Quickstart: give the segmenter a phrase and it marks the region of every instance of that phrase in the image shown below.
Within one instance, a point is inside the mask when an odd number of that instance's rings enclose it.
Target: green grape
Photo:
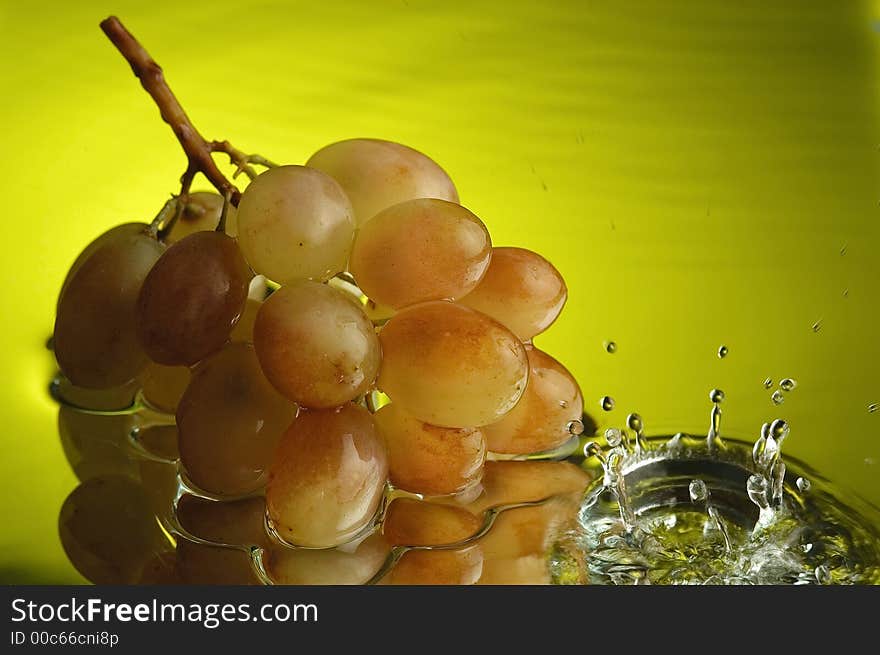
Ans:
[[[493,249],[491,261],[483,278],[470,293],[459,299],[462,304],[482,312],[497,320],[525,341],[546,330],[558,317],[567,299],[567,288],[561,275],[546,259],[534,252],[520,248],[504,247]]]
[[[345,269],[351,249],[354,233],[354,220],[350,203],[341,187],[330,177],[316,169],[290,165],[269,169],[252,181],[243,194],[238,207],[238,239],[245,257],[254,270],[281,284],[310,279],[325,280]]]
[[[148,225],[119,227],[99,239],[100,243],[90,245],[81,261],[74,264],[76,268],[64,286],[58,304],[54,334],[55,354],[62,372],[77,386],[92,388],[114,387],[128,382],[137,376],[148,360],[136,336],[135,308],[142,283],[162,252],[164,246],[149,233]]]
[[[435,504],[401,498],[390,503],[383,527],[384,536],[391,545],[422,546],[453,544],[473,537],[481,526],[481,520],[466,510],[455,506]],[[479,542],[450,550],[413,550],[405,553],[390,572],[382,579],[383,584],[404,585],[473,584],[479,580],[483,562],[483,555]]]
[[[262,305],[262,301],[252,298],[248,298],[241,316],[230,334],[230,340],[234,342],[240,342],[253,343],[253,331],[258,311]]]
[[[568,425],[573,421],[581,419],[583,412],[583,398],[577,382],[564,366],[550,356],[534,347],[527,347],[527,354],[530,368],[529,379],[524,393],[518,404],[499,421],[483,428],[489,448],[492,452],[515,454],[526,454],[555,449],[573,437]]]
[[[359,406],[348,404],[336,410],[302,411],[281,439],[272,462],[266,492],[267,509],[275,530],[287,542],[306,547],[323,548],[337,546],[351,539],[369,524],[382,501],[387,475],[387,458],[381,439],[377,434],[370,412]]]
[[[276,547],[266,551],[264,555],[264,566],[269,576],[275,584],[288,585],[357,585],[366,583],[378,572],[389,554],[390,548],[381,534],[374,534],[361,541],[354,550],[330,549],[294,549],[283,547]]]
[[[447,427],[466,427],[481,426],[497,421],[514,407],[523,393],[528,377],[528,360],[522,343],[508,330],[487,316],[451,302],[435,301],[409,307],[399,312],[385,324],[379,334],[383,359],[377,386],[405,411],[426,423]]]
[[[326,408],[339,406],[366,392],[375,380],[380,362],[379,342],[373,327],[360,306],[345,294],[329,286],[314,282],[301,282],[280,288],[262,304],[254,325],[254,346],[265,375],[277,390],[304,408]]]
[[[153,361],[166,365],[192,365],[221,348],[228,340],[231,331],[243,311],[252,274],[234,239],[224,234],[212,231],[203,231],[193,233],[169,247],[156,263],[145,279],[137,301],[137,334],[144,349]]]
[[[486,452],[486,444],[482,431],[475,428],[446,428],[429,425],[409,415],[393,403],[379,409],[374,416],[376,426],[384,441],[389,458],[389,478],[394,486],[411,492],[432,495],[441,495],[457,493],[479,481]]]
[[[307,166],[321,170],[335,179],[343,188],[351,201],[358,224],[362,225],[382,210],[401,202],[417,198],[436,198],[458,203],[458,194],[451,180],[442,168],[424,154],[401,144],[377,139],[357,138],[333,143],[316,152],[307,162]]]
[[[263,375],[252,346],[244,343],[232,343],[196,367],[191,381],[178,406],[176,415],[181,459],[190,480],[200,488],[215,494],[233,496],[252,492],[265,484],[268,468],[277,442],[296,414],[296,407],[276,392]]]
[[[59,516],[59,532],[63,548],[71,562],[83,576],[96,584],[131,584],[140,579],[144,568],[156,555],[171,551],[171,544],[153,514],[144,490],[132,479],[116,476],[104,476],[90,479],[77,487],[64,502]]]
[[[360,228],[351,256],[350,269],[364,293],[377,303],[399,308],[430,300],[454,300],[466,295],[476,287],[488,268],[492,251],[490,235],[478,217],[458,204],[438,199],[427,198],[406,201],[383,210]]]

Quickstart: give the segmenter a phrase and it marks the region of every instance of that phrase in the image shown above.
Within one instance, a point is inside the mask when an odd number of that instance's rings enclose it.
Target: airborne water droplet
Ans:
[[[811,487],[811,483],[809,479],[801,477],[796,478],[796,485],[799,491],[805,493],[809,491]]]
[[[770,426],[770,433],[779,444],[788,436],[790,429],[785,420],[781,419],[775,419]]]
[[[725,358],[728,353],[728,349],[725,345],[721,345],[717,352],[717,355],[720,360],[721,359]]]
[[[689,488],[689,494],[692,502],[701,502],[706,500],[709,495],[709,491],[705,481],[698,479],[690,481]]]
[[[773,386],[773,382],[772,378],[768,377],[764,380],[764,387],[765,389],[769,389]]]
[[[709,396],[711,402],[718,404],[723,401],[725,396],[723,391],[719,389],[712,389]]]
[[[797,387],[797,382],[791,378],[784,378],[780,383],[781,389],[787,392],[792,390]]]
[[[604,411],[613,411],[615,404],[615,402],[613,398],[609,396],[604,396],[600,401],[600,405]]]
[[[874,413],[880,410],[880,404],[876,403],[870,403],[867,408],[869,413]]]
[[[818,320],[812,325],[812,329],[814,333],[816,333],[820,331],[822,326],[822,321],[820,320],[822,319]]]
[[[616,342],[612,341],[607,341],[604,343],[604,347],[607,352],[612,354],[616,352],[617,348],[617,346]]]
[[[772,402],[776,405],[780,405],[785,401],[784,396],[781,391],[777,390],[771,395]]]

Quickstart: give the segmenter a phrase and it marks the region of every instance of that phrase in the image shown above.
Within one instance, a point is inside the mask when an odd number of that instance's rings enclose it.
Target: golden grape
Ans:
[[[351,205],[343,190],[331,177],[313,168],[289,165],[269,169],[252,181],[243,194],[237,211],[238,239],[247,260],[256,271],[281,284],[308,279],[325,280],[345,269],[354,237],[354,220]]]
[[[387,475],[387,458],[381,439],[376,432],[372,417],[368,411],[357,405],[347,404],[336,410],[302,411],[284,435],[278,446],[271,466],[266,493],[268,513],[278,534],[285,540],[296,545],[321,548],[339,545],[351,539],[373,519],[383,497]]]
[[[185,366],[167,366],[153,362],[149,362],[140,377],[142,384],[142,395],[149,405],[163,412],[174,413],[180,400],[191,378],[191,370]]]
[[[563,444],[573,437],[568,426],[572,421],[580,420],[583,413],[583,398],[577,382],[564,366],[550,356],[534,347],[526,348],[530,369],[528,382],[524,393],[518,404],[500,420],[483,428],[489,448],[492,452],[515,454],[526,454],[550,450]]]
[[[350,269],[361,289],[373,302],[399,308],[430,300],[454,300],[466,295],[476,287],[488,268],[492,251],[490,235],[480,219],[462,206],[443,200],[427,198],[407,201],[383,210],[360,228],[351,256]]]
[[[379,333],[383,356],[378,383],[379,388],[411,415],[432,425],[455,427],[481,426],[497,421],[515,406],[524,391],[528,377],[528,362],[524,346],[511,332],[495,321],[480,313],[450,302],[434,301],[406,308],[389,320]]]
[[[463,304],[486,314],[500,322],[525,341],[546,330],[558,317],[567,299],[567,288],[562,277],[552,264],[537,253],[522,248],[506,247],[495,247],[492,253],[492,258],[484,277],[474,289],[459,301]]]
[[[343,188],[351,201],[358,225],[362,225],[379,212],[397,203],[416,198],[436,198],[458,203],[458,194],[449,176],[432,160],[422,153],[401,144],[377,139],[356,138],[333,143],[316,152],[307,162],[307,166],[321,170],[335,179]]]
[[[375,380],[380,364],[379,343],[372,325],[359,305],[342,292],[329,286],[314,282],[301,282],[280,288],[265,301],[259,311],[254,327],[254,346],[265,375],[278,391],[304,408],[326,408],[339,406],[366,392]]]
[[[376,426],[384,441],[388,453],[389,467],[389,477],[394,486],[416,493],[431,495],[441,495],[457,493],[480,479],[486,452],[485,438],[479,428],[445,428],[427,424],[409,415],[395,404],[389,404],[381,408],[374,416]]]

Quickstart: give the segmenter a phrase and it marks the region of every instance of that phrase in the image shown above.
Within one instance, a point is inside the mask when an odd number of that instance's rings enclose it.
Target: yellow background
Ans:
[[[793,426],[786,448],[876,502],[880,500],[880,412],[869,414],[868,404],[879,402],[877,304],[880,285],[876,10],[867,2],[657,0],[653,1],[469,2],[434,0],[289,2],[169,1],[0,2],[0,129],[2,133],[2,292],[0,511],[0,582],[69,582],[81,580],[65,559],[56,535],[57,510],[76,481],[64,461],[46,388],[52,363],[43,345],[51,330],[57,290],[71,260],[95,235],[122,221],[150,219],[175,188],[185,160],[171,133],[96,24],[116,12],[163,66],[173,88],[201,132],[282,162],[301,163],[320,146],[350,136],[374,136],[397,140],[427,152],[452,174],[464,203],[486,221],[496,244],[524,244],[554,261],[569,282],[570,300],[561,320],[537,343],[566,363],[581,381],[588,406],[603,425],[621,424],[628,411],[640,411],[650,433],[707,429],[711,387],[726,391],[722,433],[753,437],[763,421],[783,415]],[[789,376],[799,381],[782,406],[774,408],[762,380]],[[597,408],[602,394],[614,396],[617,409],[607,415]],[[602,348],[608,338],[619,344],[613,356]],[[730,349],[724,360],[715,355],[722,343]]]

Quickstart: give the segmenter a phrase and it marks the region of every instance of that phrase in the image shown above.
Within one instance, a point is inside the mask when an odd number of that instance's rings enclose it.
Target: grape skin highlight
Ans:
[[[399,308],[430,300],[454,300],[466,295],[476,287],[488,268],[492,251],[490,234],[480,219],[462,206],[442,200],[425,198],[407,201],[385,209],[360,228],[351,256],[350,269],[364,293],[374,302],[395,308]]]
[[[457,192],[450,178],[441,167],[423,153],[401,144],[378,139],[356,138],[333,143],[316,152],[308,161],[306,165],[324,172],[337,180],[350,199],[359,226],[364,224],[379,212],[397,203],[417,198],[436,198],[458,203],[459,199]]]
[[[451,302],[437,301],[409,307],[397,313],[382,329],[379,334],[383,355],[378,387],[406,411],[426,423],[446,427],[469,427],[482,426],[497,421],[515,406],[524,391],[528,377],[528,360],[522,343],[502,325],[482,314]]]

